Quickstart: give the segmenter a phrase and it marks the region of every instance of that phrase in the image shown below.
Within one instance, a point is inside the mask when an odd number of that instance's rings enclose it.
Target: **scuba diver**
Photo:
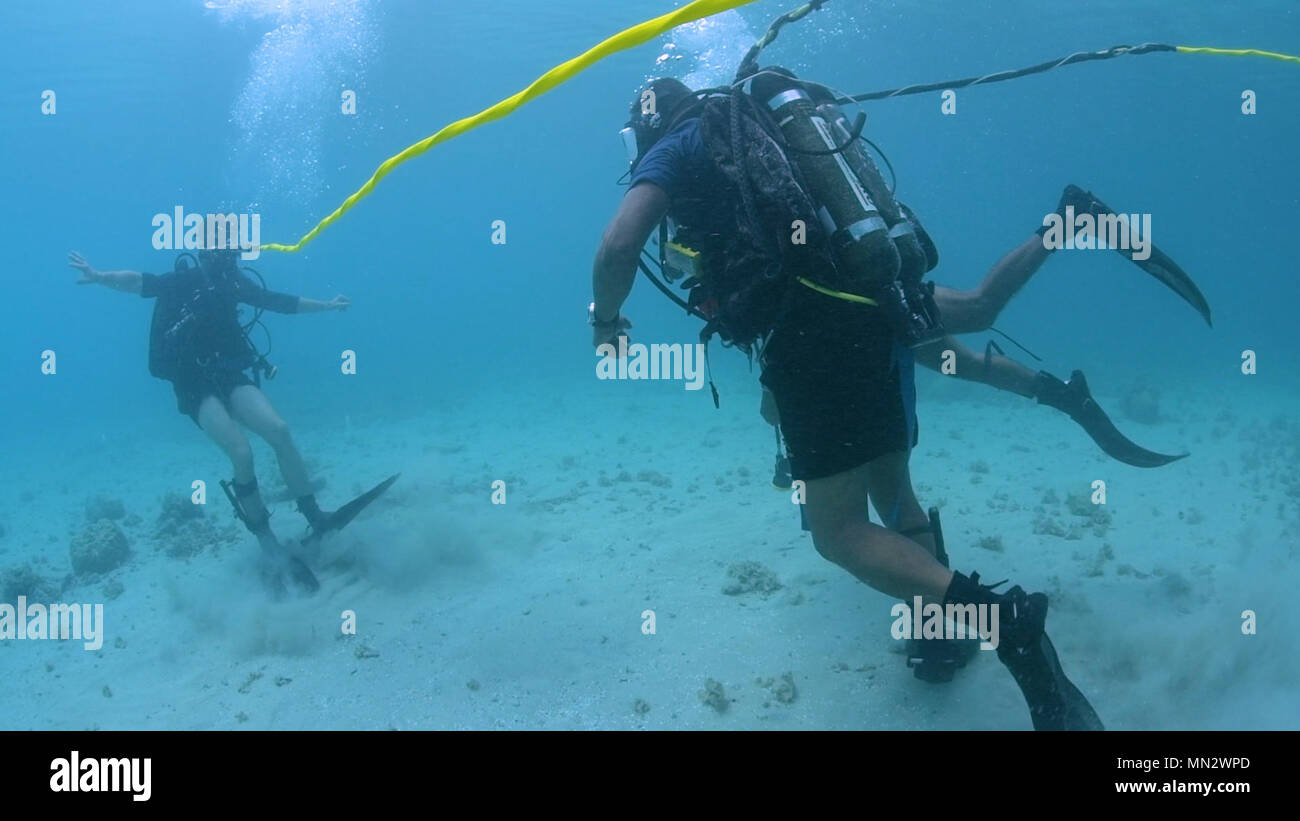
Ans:
[[[344,526],[397,477],[331,513],[319,508],[307,470],[286,423],[260,388],[261,377],[274,378],[275,369],[250,341],[249,332],[264,310],[287,314],[345,311],[351,302],[341,294],[326,302],[274,292],[252,281],[238,266],[236,250],[208,250],[179,256],[173,272],[157,275],[130,270],[98,271],[78,252],[69,253],[69,265],[83,274],[77,285],[96,284],[156,300],[150,330],[149,368],[152,376],[172,382],[179,412],[190,417],[231,460],[234,479],[220,482],[239,519],[256,537],[263,551],[263,580],[275,596],[286,594],[285,576],[299,592],[314,593],[320,584],[305,562],[279,542],[269,524],[270,514],[259,491],[251,446],[240,424],[262,437],[274,451],[285,483],[310,529],[304,545]],[[240,303],[257,309],[252,321],[241,325],[238,312]]]
[[[794,478],[804,483],[806,520],[817,552],[881,593],[907,601],[939,604],[947,612],[997,606],[1001,639],[996,652],[1024,695],[1035,730],[1102,729],[1101,720],[1066,675],[1045,630],[1048,596],[1015,586],[1003,592],[948,567],[937,516],[927,517],[912,492],[907,460],[915,443],[913,351],[945,336],[932,286],[921,278],[937,264],[937,252],[915,215],[895,199],[859,142],[865,115],[849,124],[833,92],[778,68],[757,68],[757,44],[742,63],[732,86],[695,92],[673,78],[654,79],[634,98],[623,136],[631,160],[629,188],[603,234],[593,265],[593,298],[588,311],[595,346],[615,343],[632,325],[620,312],[640,269],[675,301],[706,322],[700,341],[719,335],[723,343],[760,358],[763,383],[777,406]],[[661,258],[674,254],[688,297],[680,301],[644,267],[643,247],[658,228]],[[972,641],[949,637],[924,642],[950,672]],[[873,524],[863,501],[870,501],[887,526]]]
[[[990,340],[982,356],[959,343],[953,335],[988,331],[1012,297],[1032,278],[1054,249],[1046,248],[1041,238],[1046,228],[1042,227],[1001,258],[974,289],[962,291],[936,286],[934,296],[947,333],[941,340],[916,349],[916,362],[940,373],[945,350],[954,352],[954,376],[963,380],[978,382],[1031,399],[1066,413],[1111,457],[1135,467],[1159,467],[1185,457],[1189,454],[1168,455],[1146,450],[1127,438],[1117,429],[1092,396],[1082,371],[1074,371],[1066,382],[1045,371],[1035,371],[1005,355],[997,343]],[[1149,259],[1133,261],[1181,293],[1195,293],[1189,300],[1209,322],[1209,309],[1192,281],[1172,259],[1152,245]],[[1095,216],[1114,213],[1093,194],[1074,185],[1066,185],[1055,213],[1065,219],[1066,209]],[[789,459],[783,453],[778,432],[773,485],[780,489],[790,489]],[[776,428],[780,421],[770,392],[764,390],[760,410],[763,419]]]

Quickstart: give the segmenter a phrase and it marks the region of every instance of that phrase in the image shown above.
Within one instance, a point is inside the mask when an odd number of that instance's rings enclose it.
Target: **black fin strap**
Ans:
[[[261,511],[264,515],[262,519],[254,521],[241,500],[255,495],[259,489],[256,477],[248,483],[242,484],[233,480],[229,481],[222,480],[220,484],[234,510],[236,517],[252,532],[256,533],[269,522],[270,512],[263,503]]]
[[[1000,347],[994,340],[990,339],[986,345],[983,361],[983,381],[987,382],[989,377],[992,355],[995,350],[997,354],[1005,356],[1005,352]]]
[[[1022,350],[1036,361],[1043,362],[1042,358],[1035,354],[1023,345],[1009,335],[994,327],[990,326],[989,330],[1000,335]],[[999,353],[1003,352],[999,348]]]
[[[220,485],[232,506],[237,517],[242,521],[246,518],[238,497],[238,485],[232,481],[221,480]]]
[[[980,582],[978,572],[973,572],[970,576],[971,582],[985,589],[992,591],[996,590],[996,588],[1006,583],[1010,579],[1006,579],[990,584],[983,584]]]

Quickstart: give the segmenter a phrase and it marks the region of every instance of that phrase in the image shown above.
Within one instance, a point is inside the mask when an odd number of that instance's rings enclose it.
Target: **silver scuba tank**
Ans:
[[[889,235],[899,253],[900,260],[899,278],[906,283],[918,282],[927,270],[926,257],[911,221],[901,210],[870,155],[863,148],[852,132],[841,107],[833,102],[824,102],[817,107],[817,112],[830,124],[836,145],[845,146],[841,154],[858,179],[869,193],[889,227]]]
[[[852,285],[876,301],[895,329],[898,338],[910,347],[925,344],[943,335],[931,289],[923,286],[920,278],[933,267],[909,214],[902,211],[869,155],[863,149],[839,106],[822,91],[818,100],[803,83],[783,70],[769,69],[754,75],[751,94],[766,108],[785,139],[792,162],[800,172],[831,241],[832,250]]]
[[[818,112],[814,101],[798,81],[768,72],[754,78],[752,92],[756,100],[768,110],[791,150],[789,158],[799,171],[817,208],[817,214],[830,239],[833,251],[850,282],[848,286],[872,296],[887,288],[898,276],[901,262],[897,248],[889,236],[889,226],[870,193],[862,184],[841,151],[835,151],[843,140],[836,140],[831,124]]]

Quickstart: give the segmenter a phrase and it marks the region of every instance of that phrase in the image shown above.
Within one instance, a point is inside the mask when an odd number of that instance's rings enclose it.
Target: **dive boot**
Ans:
[[[315,493],[296,498],[296,507],[307,521],[309,529],[313,532],[318,531],[324,532],[329,530],[333,513],[321,510],[314,494]]]
[[[317,504],[314,495],[305,496],[298,499],[298,507],[308,521],[309,533],[303,538],[303,545],[309,545],[315,543],[328,533],[342,529],[391,486],[399,478],[400,474],[395,474],[331,513],[322,511]]]
[[[913,638],[908,641],[907,656],[907,666],[913,670],[915,678],[928,683],[946,683],[952,681],[957,670],[963,667],[978,654],[980,642],[979,638],[931,638]]]
[[[957,670],[963,667],[979,653],[979,637],[963,638],[927,638],[915,637],[907,641],[907,664],[917,679],[930,683],[946,683],[952,680]],[[950,567],[942,530],[939,509],[932,506],[928,512],[929,524],[900,531],[900,535],[911,537],[929,532],[933,536],[936,560],[946,567]]]

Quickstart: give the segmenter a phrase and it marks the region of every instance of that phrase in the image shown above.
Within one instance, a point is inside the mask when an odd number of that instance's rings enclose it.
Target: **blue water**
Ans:
[[[145,367],[150,303],[98,287],[76,287],[64,256],[77,249],[99,269],[171,270],[174,253],[151,248],[152,216],[173,210],[260,212],[263,241],[294,242],[401,148],[524,87],[539,74],[618,30],[665,12],[672,0],[434,3],[417,0],[312,2],[15,0],[0,9],[5,58],[0,76],[0,214],[6,257],[0,450],[4,455],[0,567],[44,557],[47,576],[67,576],[67,538],[84,524],[83,499],[106,493],[151,522],[160,493],[189,477],[160,475],[156,463],[200,461],[214,488],[223,463]],[[267,252],[254,264],[273,289],[320,299],[349,295],[348,313],[266,318],[280,375],[267,391],[329,474],[332,503],[397,468],[418,474],[426,435],[499,446],[496,455],[461,457],[484,476],[517,475],[560,496],[569,483],[617,470],[619,443],[654,434],[654,453],[680,448],[673,494],[701,481],[682,505],[721,525],[743,545],[772,536],[853,596],[867,595],[818,558],[787,515],[779,529],[747,530],[771,493],[759,486],[742,512],[714,489],[713,471],[745,463],[765,487],[772,440],[755,415],[756,381],[743,355],[714,350],[723,416],[701,395],[663,389],[615,400],[594,379],[586,318],[592,254],[623,189],[614,184],[626,166],[617,134],[634,90],[664,70],[702,86],[726,81],[740,56],[791,0],[764,0],[611,57],[512,115],[438,147],[396,170],[366,199],[297,255]],[[938,282],[965,289],[1037,226],[1070,181],[1097,192],[1117,209],[1153,214],[1154,240],[1195,278],[1215,311],[1213,330],[1164,288],[1110,252],[1058,254],[1004,312],[999,323],[1061,376],[1080,367],[1112,403],[1136,380],[1151,381],[1184,416],[1160,428],[1125,427],[1157,448],[1221,448],[1148,486],[1148,474],[1125,469],[1119,484],[1145,488],[1168,516],[1194,494],[1218,536],[1217,545],[1241,542],[1242,521],[1259,521],[1258,552],[1274,558],[1294,553],[1298,477],[1278,460],[1297,449],[1294,236],[1300,189],[1294,137],[1300,129],[1300,66],[1258,58],[1155,54],[1073,66],[957,93],[957,115],[942,116],[937,93],[869,103],[868,132],[898,170],[898,194],[923,216],[942,253]],[[983,3],[837,0],[784,32],[763,58],[853,93],[1021,67],[1077,51],[1150,41],[1300,52],[1300,12],[1289,2]],[[981,405],[986,389],[942,385],[922,376],[922,435],[955,454],[976,534],[987,496],[969,487],[964,465],[1000,453],[1007,491],[1031,508],[1041,494],[1024,475],[1083,482],[1053,450],[1007,451],[1018,429],[1009,414],[1046,415],[1030,405]],[[1216,723],[1204,716],[1249,692],[1274,705],[1294,665],[1242,683],[1206,679],[1189,686],[1205,715],[1161,714],[1146,724],[1141,704],[1113,691],[1106,706],[1121,726],[1297,727],[1300,709],[1240,708]],[[1187,573],[1199,591],[1187,604],[1214,638],[1188,652],[1235,659],[1239,611],[1276,600],[1244,579],[1226,596],[1209,575]],[[625,308],[647,339],[693,341],[697,326],[641,281]],[[95,696],[70,726],[195,726],[131,711],[123,699],[99,700],[99,673],[76,668]],[[427,711],[418,726],[519,726],[508,699],[481,712]],[[521,529],[583,537],[600,517],[580,507],[540,524],[521,512]],[[395,693],[340,725],[382,727],[402,715],[407,696]],[[941,434],[949,406],[925,400],[925,391],[973,403],[963,441]],[[52,696],[5,727],[65,726],[66,704]],[[432,480],[383,514],[400,529],[403,512],[438,508],[440,486]],[[1116,520],[1115,547],[1146,545],[1159,531],[1136,515]],[[185,574],[144,544],[133,546],[133,573]],[[0,654],[39,682],[40,648],[9,642]],[[721,455],[698,442],[745,424],[746,452]],[[860,725],[804,702],[796,726]],[[623,532],[654,516],[634,494],[613,501],[628,515]],[[1064,424],[1052,432],[1087,456],[1090,471],[1107,466]],[[491,510],[460,517],[457,532],[487,532]],[[624,726],[636,716],[594,713],[584,726]],[[76,579],[62,593],[79,601],[98,595],[92,583]],[[359,374],[339,379],[339,353],[357,351]],[[485,611],[461,632],[507,630]],[[295,726],[302,716],[282,722],[254,710],[250,726]],[[1241,375],[1242,350],[1258,352],[1259,373]],[[356,91],[358,114],[339,113],[342,90]],[[1294,657],[1295,642],[1273,636],[1270,653]],[[386,431],[371,464],[365,427]],[[41,374],[41,352],[56,351],[58,375]],[[1258,114],[1241,114],[1242,90],[1257,93]],[[940,498],[949,475],[935,470],[925,481]],[[530,675],[544,686],[550,677],[544,651]],[[57,114],[40,113],[44,89],[57,93]],[[592,648],[555,649],[574,667]],[[506,221],[507,243],[490,242],[493,220]],[[1276,449],[1258,427],[1279,416]],[[1169,563],[1193,563],[1170,536]],[[1247,440],[1264,464],[1238,465]],[[681,711],[700,712],[692,683]],[[937,726],[968,726],[954,709]],[[1095,613],[1123,590],[1095,595]],[[140,601],[121,620],[147,619]],[[1104,638],[1089,645],[1105,668]],[[466,658],[491,651],[465,640]],[[254,550],[247,538],[222,556]],[[338,443],[350,456],[321,456]],[[1229,554],[1200,565],[1231,566]]]

